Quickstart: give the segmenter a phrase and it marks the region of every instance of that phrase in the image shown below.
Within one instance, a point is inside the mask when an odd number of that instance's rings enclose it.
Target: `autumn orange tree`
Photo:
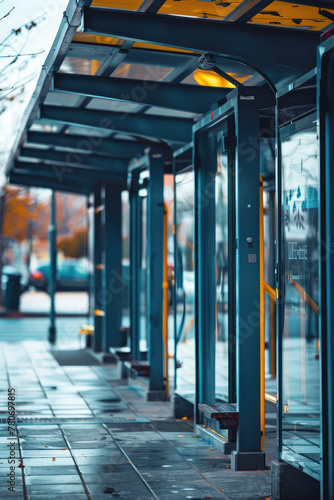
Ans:
[[[62,250],[65,256],[71,258],[80,258],[86,256],[87,236],[87,229],[82,229],[75,232],[71,237],[62,238],[57,245],[58,249]]]
[[[0,246],[0,277],[2,273],[2,255],[4,242],[4,238],[12,238],[19,243],[26,241],[29,243],[28,248],[30,249],[27,256],[29,266],[31,247],[31,240],[36,231],[38,232],[40,237],[47,238],[48,219],[45,215],[46,202],[42,203],[38,203],[33,190],[25,187],[19,186],[6,185],[2,190],[0,197],[0,227],[1,231]],[[0,290],[0,304],[2,304],[2,290]]]

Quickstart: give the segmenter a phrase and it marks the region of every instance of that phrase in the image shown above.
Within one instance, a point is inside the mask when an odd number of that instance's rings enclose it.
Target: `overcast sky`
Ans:
[[[5,182],[4,173],[8,160],[10,152],[21,128],[22,120],[26,118],[24,113],[35,89],[41,69],[56,35],[64,12],[69,0],[31,0],[27,1],[17,0],[0,0],[0,187]]]

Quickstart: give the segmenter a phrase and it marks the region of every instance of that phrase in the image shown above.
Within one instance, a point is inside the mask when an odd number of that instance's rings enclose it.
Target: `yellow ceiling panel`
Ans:
[[[319,8],[278,1],[275,1],[258,14],[252,18],[252,23],[289,27],[314,30],[321,30],[331,23],[332,21],[320,14],[319,13]],[[334,8],[328,12],[334,13]]]
[[[105,36],[89,34],[78,31],[74,34],[73,42],[83,42],[93,44],[114,45],[120,45],[124,42],[123,41],[113,37],[109,37]]]
[[[126,10],[137,10],[140,6],[141,5],[143,0],[125,0],[127,1],[121,0],[93,0],[91,6],[98,7],[110,8]]]
[[[135,42],[134,45],[135,48],[149,49],[151,50],[170,51],[181,53],[193,53],[192,51],[180,49],[164,46],[152,44],[137,42]]]
[[[201,18],[222,19],[235,9],[241,2],[243,0],[224,1],[220,0],[216,0],[212,2],[204,2],[200,0],[167,0],[163,5],[159,11],[159,14],[167,14],[185,16],[197,17]]]
[[[236,86],[223,77],[224,76],[218,75],[215,71],[198,69],[193,72],[192,76],[199,85],[204,86],[220,87],[233,89]],[[239,82],[242,83],[252,77],[252,75],[244,75],[233,73],[227,73],[232,77]]]

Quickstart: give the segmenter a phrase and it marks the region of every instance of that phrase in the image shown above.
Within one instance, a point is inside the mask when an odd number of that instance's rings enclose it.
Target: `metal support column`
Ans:
[[[236,115],[236,134],[238,141],[236,168],[236,313],[237,320],[236,327],[237,398],[239,413],[239,424],[237,436],[237,450],[233,452],[231,465],[234,470],[260,469],[265,467],[264,455],[261,450],[260,410],[261,406],[260,389],[260,288],[259,209],[259,188],[260,160],[259,133],[260,129],[259,100],[261,95],[257,89],[250,88],[239,91]]]
[[[102,351],[102,337],[103,315],[103,303],[102,299],[103,295],[102,288],[102,276],[103,272],[102,253],[103,244],[102,237],[103,237],[102,230],[102,216],[103,206],[101,203],[101,192],[99,190],[95,192],[94,199],[94,252],[93,250],[94,258],[93,260],[94,266],[94,330],[93,347],[94,351],[98,353]]]
[[[161,153],[152,150],[148,153],[149,167],[148,206],[147,214],[148,230],[148,327],[150,375],[148,400],[160,400],[165,398],[164,369],[163,355],[164,351],[163,340],[163,325],[162,321],[163,315],[163,236],[164,210],[163,199],[164,175],[164,166]]]
[[[49,237],[49,248],[50,270],[49,290],[50,302],[50,315],[49,338],[49,342],[53,344],[56,342],[56,332],[55,309],[55,301],[56,279],[57,261],[56,238],[56,210],[55,191],[52,191],[51,199],[50,204],[50,214]]]
[[[132,360],[140,360],[140,354],[139,343],[140,339],[140,277],[139,273],[140,251],[140,229],[139,225],[140,221],[139,203],[138,196],[138,190],[139,170],[134,170],[132,174],[130,190],[130,269],[130,314],[131,336],[131,356]]]
[[[195,317],[196,344],[195,348],[196,356],[196,422],[201,424],[201,416],[198,412],[198,403],[215,404],[215,343],[216,321],[215,274],[216,263],[215,246],[215,181],[216,159],[216,143],[206,134],[194,141],[195,146],[194,153],[195,183]]]
[[[103,189],[102,199],[104,207],[103,214],[103,265],[103,296],[104,308],[103,325],[102,348],[105,353],[108,353],[110,347],[118,347],[122,345],[121,322],[121,301],[123,288],[122,273],[122,236],[121,217],[122,209],[121,194],[123,187],[117,184],[111,184],[105,183]]]
[[[334,381],[334,300],[333,286],[334,278],[334,200],[333,196],[334,184],[334,101],[333,94],[334,70],[334,41],[332,37],[319,48],[318,71],[318,122],[320,126],[320,181],[321,185],[320,232],[320,250],[321,254],[320,291],[320,331],[322,375],[321,379],[322,389],[322,399],[321,403],[322,417],[322,461],[321,498],[325,500],[334,498]]]

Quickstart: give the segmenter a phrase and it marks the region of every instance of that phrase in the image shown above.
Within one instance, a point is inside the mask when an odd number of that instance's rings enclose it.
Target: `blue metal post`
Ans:
[[[103,268],[102,299],[104,307],[102,348],[105,353],[108,353],[110,347],[118,347],[122,345],[121,326],[121,301],[123,288],[122,273],[122,239],[121,216],[122,209],[121,200],[121,192],[124,187],[116,184],[109,184],[105,183],[103,187],[102,198],[104,207],[103,214]]]
[[[94,267],[94,330],[93,347],[95,352],[102,352],[102,330],[103,320],[100,312],[103,311],[102,296],[102,276],[103,272],[102,253],[103,244],[102,237],[103,239],[102,224],[102,215],[103,207],[101,203],[101,194],[100,190],[96,190],[94,198],[94,261],[93,259]]]
[[[139,273],[140,251],[140,236],[139,219],[140,215],[139,211],[138,188],[139,170],[134,170],[132,174],[130,190],[130,314],[131,336],[131,356],[132,360],[140,360],[140,354],[139,343],[140,341],[140,277]]]
[[[215,404],[215,334],[216,330],[215,291],[215,264],[216,260],[215,249],[215,194],[216,146],[215,141],[206,134],[202,134],[194,139],[195,197],[195,321],[196,343],[195,347],[196,357],[196,422],[201,422],[201,416],[197,411],[198,403]]]
[[[56,279],[57,262],[56,255],[56,212],[55,191],[52,191],[51,199],[50,204],[50,214],[49,237],[50,275],[49,285],[50,307],[50,315],[49,338],[49,342],[54,344],[56,341],[56,333],[55,310],[55,301]]]
[[[148,233],[148,324],[149,350],[150,374],[149,391],[148,398],[152,400],[155,399],[163,399],[165,395],[164,390],[163,336],[163,327],[162,323],[163,307],[163,225],[164,208],[163,201],[164,166],[161,152],[150,151],[148,155],[149,166],[148,206],[147,211]]]
[[[318,83],[318,122],[320,126],[320,173],[321,193],[320,198],[321,202],[320,211],[320,250],[321,254],[320,265],[320,305],[321,358],[322,372],[321,382],[322,388],[321,414],[322,420],[322,456],[321,499],[325,500],[334,498],[334,380],[334,297],[333,289],[334,275],[334,256],[333,252],[334,238],[334,201],[333,197],[334,183],[334,102],[333,93],[334,71],[334,50],[333,37],[319,48],[317,79]]]
[[[259,144],[260,118],[259,113],[261,89],[245,88],[239,90],[236,111],[236,132],[238,144],[236,162],[236,316],[236,329],[237,343],[236,350],[237,388],[237,399],[239,411],[239,424],[237,436],[237,452],[261,452],[260,411],[260,295],[259,208],[259,182],[260,166]]]

